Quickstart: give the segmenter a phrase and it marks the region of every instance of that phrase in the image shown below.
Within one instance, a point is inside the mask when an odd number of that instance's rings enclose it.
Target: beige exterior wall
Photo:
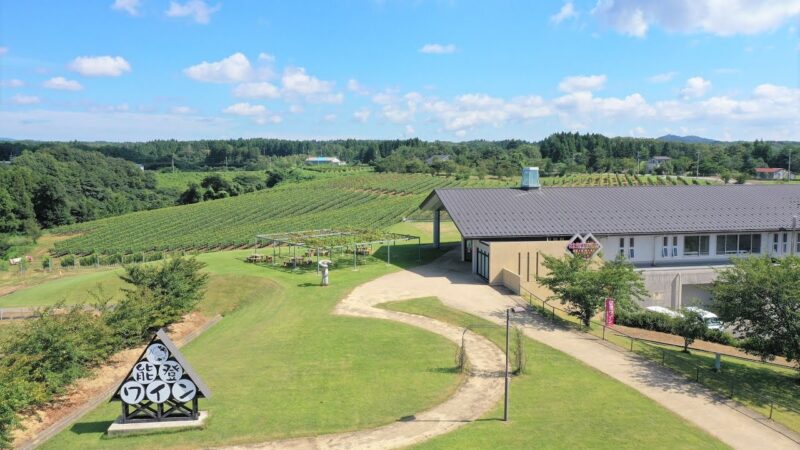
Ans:
[[[536,276],[543,276],[547,275],[547,270],[543,265],[543,254],[559,257],[567,253],[567,240],[560,241],[516,241],[490,242],[490,261],[489,284],[503,285],[503,269],[519,276],[519,286],[542,298],[545,298],[553,294],[549,290],[539,285],[536,281]]]

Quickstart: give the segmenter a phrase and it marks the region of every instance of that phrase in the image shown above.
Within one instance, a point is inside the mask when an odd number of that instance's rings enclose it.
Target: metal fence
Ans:
[[[588,329],[580,321],[567,310],[557,306],[522,288],[519,293],[532,309],[539,312],[541,316],[563,325],[577,328],[603,341],[609,342],[626,351],[633,352],[706,386],[728,398],[759,412],[769,419],[779,423],[796,432],[800,431],[800,386],[793,386],[789,389],[797,389],[795,400],[787,399],[785,393],[764,392],[748,386],[748,381],[737,376],[735,368],[725,364],[725,360],[747,363],[763,369],[785,371],[787,378],[791,377],[792,368],[784,365],[761,361],[730,354],[720,353],[721,363],[720,370],[716,370],[713,363],[716,353],[689,346],[692,355],[675,351],[677,349],[683,350],[683,346],[631,336],[601,322],[592,320]],[[706,360],[698,363],[697,357]],[[797,436],[786,436],[795,440]],[[798,376],[795,368],[794,375]]]

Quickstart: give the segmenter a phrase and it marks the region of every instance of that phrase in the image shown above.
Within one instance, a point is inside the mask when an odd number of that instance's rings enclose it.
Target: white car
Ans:
[[[649,306],[644,309],[653,312],[667,315],[670,317],[675,318],[680,316],[680,314],[675,311],[671,310],[671,309],[659,306]]]
[[[718,316],[715,314],[697,307],[686,307],[685,309],[699,314],[708,329],[715,330],[723,330],[723,325]]]

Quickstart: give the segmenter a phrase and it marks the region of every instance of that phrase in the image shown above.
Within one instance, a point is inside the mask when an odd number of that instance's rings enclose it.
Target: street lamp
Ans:
[[[504,410],[503,421],[508,421],[509,386],[510,382],[509,373],[509,339],[510,317],[510,313],[521,313],[525,311],[525,308],[519,306],[506,309],[506,331],[505,354],[505,387]]]

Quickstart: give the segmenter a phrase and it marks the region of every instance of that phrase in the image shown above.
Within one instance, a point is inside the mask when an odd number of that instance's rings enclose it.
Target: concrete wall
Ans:
[[[544,259],[541,255],[546,254],[552,256],[562,256],[567,253],[566,249],[568,241],[524,241],[490,242],[488,248],[490,255],[490,264],[489,283],[499,285],[504,284],[502,274],[504,269],[519,276],[519,286],[531,292],[540,297],[545,298],[553,294],[549,290],[539,285],[536,281],[536,276],[545,276],[548,272],[543,265]]]
[[[647,289],[650,293],[650,297],[643,302],[642,306],[661,306],[676,309],[686,306],[691,306],[691,300],[695,298],[699,299],[702,305],[710,303],[711,297],[709,289],[710,285],[716,278],[718,272],[723,266],[713,267],[700,267],[666,268],[640,269],[639,272],[643,278]]]
[[[520,294],[520,276],[504,268],[501,272],[501,276],[502,284],[511,291],[516,294]]]

